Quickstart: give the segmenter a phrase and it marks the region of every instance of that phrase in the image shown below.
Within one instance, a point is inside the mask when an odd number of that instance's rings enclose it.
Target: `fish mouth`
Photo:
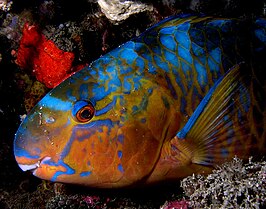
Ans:
[[[41,159],[37,162],[33,164],[18,164],[19,167],[24,171],[29,171],[33,173],[46,161],[50,160],[52,158],[50,157],[45,157]]]

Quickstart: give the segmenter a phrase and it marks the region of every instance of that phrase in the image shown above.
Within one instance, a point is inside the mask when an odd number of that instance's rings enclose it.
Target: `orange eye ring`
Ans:
[[[93,105],[89,102],[85,101],[78,101],[74,106],[73,110],[73,114],[78,122],[85,123],[91,120],[95,114],[95,109]]]

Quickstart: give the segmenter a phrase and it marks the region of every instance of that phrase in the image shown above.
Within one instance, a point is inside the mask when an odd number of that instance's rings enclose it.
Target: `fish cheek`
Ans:
[[[159,141],[154,138],[153,133],[149,130],[142,124],[138,122],[135,122],[122,127],[121,130],[124,136],[123,147],[123,152],[122,163],[124,167],[124,175],[127,181],[131,183],[135,183],[139,181],[144,180],[151,172],[158,158],[160,150],[161,144]]]
[[[110,129],[106,126],[92,128],[94,127],[75,130],[74,135],[71,136],[72,142],[68,144],[69,153],[68,151],[63,159],[66,164],[72,168],[75,172],[74,178],[70,177],[74,180],[81,184],[90,186],[91,185],[96,185],[100,186],[105,183],[113,183],[118,181],[122,177],[123,173],[118,169],[121,164],[121,159],[117,154],[117,150],[121,150],[116,140],[116,136],[117,132],[116,127]]]

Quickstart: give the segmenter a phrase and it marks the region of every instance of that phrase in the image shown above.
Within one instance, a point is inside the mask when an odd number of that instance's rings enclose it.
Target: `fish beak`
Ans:
[[[50,160],[52,158],[50,157],[44,157],[44,158],[33,164],[18,164],[20,168],[24,171],[30,171],[34,174],[36,170],[40,167],[41,167],[41,165],[45,162]]]

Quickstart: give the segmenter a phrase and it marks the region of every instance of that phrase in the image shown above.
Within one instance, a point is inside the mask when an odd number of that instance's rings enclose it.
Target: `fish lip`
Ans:
[[[52,157],[48,157],[48,156],[43,158],[39,160],[37,160],[39,161],[33,164],[18,164],[19,167],[24,171],[29,171],[33,173],[46,161],[50,160],[51,158]]]

